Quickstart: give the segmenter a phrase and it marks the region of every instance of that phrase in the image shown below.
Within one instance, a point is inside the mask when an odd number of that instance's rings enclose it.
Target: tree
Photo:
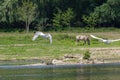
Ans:
[[[62,14],[63,20],[63,22],[62,22],[64,26],[66,26],[70,28],[71,24],[71,21],[74,19],[75,15],[72,10],[73,9],[69,8]]]
[[[41,31],[45,30],[47,24],[47,20],[50,20],[47,18],[42,18],[37,20],[38,23],[35,28],[39,31]]]
[[[95,24],[105,24],[105,26],[116,26],[119,22],[120,24],[120,0],[108,0],[107,3],[105,3],[98,7],[96,7],[93,13],[89,13],[91,14],[93,14],[89,16],[88,19],[88,21],[91,17],[94,21],[94,19],[98,22]],[[95,14],[97,16],[92,16]],[[90,24],[89,22],[88,24]]]
[[[96,13],[92,13],[88,16],[87,15],[83,15],[82,19],[83,17],[83,22],[87,24],[87,26],[91,28],[91,27],[95,27],[97,25],[98,21],[98,17],[100,16]]]
[[[53,26],[56,27],[58,28],[56,29],[62,29],[62,13],[63,13],[60,9],[56,9],[58,10],[58,12],[54,14],[53,21]]]
[[[14,21],[15,17],[15,11],[17,4],[15,3],[19,0],[1,0],[0,3],[0,21],[4,21],[10,23]]]
[[[72,25],[70,25],[72,20],[73,20],[75,16],[71,8],[68,8],[64,13],[62,10],[58,9],[58,11],[55,15],[54,13],[53,24],[53,25],[58,28],[61,29],[65,27],[70,27]]]
[[[23,21],[25,21],[26,25],[26,31],[28,34],[29,30],[29,26],[33,20],[35,20],[38,14],[36,10],[37,10],[37,5],[35,3],[27,1],[23,1],[22,4],[22,6],[18,8],[17,12],[18,12],[19,19]]]

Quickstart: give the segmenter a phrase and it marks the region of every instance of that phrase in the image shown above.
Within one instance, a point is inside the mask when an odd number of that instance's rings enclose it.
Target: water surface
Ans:
[[[81,65],[82,64],[78,65],[55,65],[39,66],[29,66],[17,65],[19,66],[14,65],[10,66],[12,65],[7,66],[7,65],[0,66],[0,80],[120,80],[120,63],[110,63],[108,64],[97,64]]]

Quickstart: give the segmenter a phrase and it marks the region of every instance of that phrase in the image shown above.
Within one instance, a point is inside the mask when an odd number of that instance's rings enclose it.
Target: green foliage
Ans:
[[[47,22],[48,18],[42,18],[36,22],[38,22],[38,23],[36,27],[35,28],[39,31],[43,31],[46,27]]]
[[[70,27],[72,25],[70,25],[72,20],[73,20],[75,16],[72,9],[70,8],[68,8],[62,15],[62,20],[63,18],[62,22],[64,27],[65,26]]]
[[[54,28],[57,30],[61,30],[70,28],[71,26],[74,27],[80,27],[84,28],[86,25],[90,27],[104,26],[113,27],[119,27],[120,19],[120,0],[0,0],[0,29],[6,29],[7,26],[8,30],[10,30],[17,27],[17,30],[20,26],[24,26],[24,21],[26,24],[26,28],[28,32],[29,30],[29,24],[32,30],[33,29],[36,27],[36,24],[40,30],[44,30],[44,28],[47,28],[47,30],[51,30]],[[46,27],[42,25],[43,23],[41,19],[39,25],[38,23],[38,26],[36,20],[41,18],[48,18],[51,25],[55,25],[52,27]],[[3,25],[3,21],[6,24],[8,25]],[[58,8],[57,12],[56,14],[56,8]],[[23,23],[21,21],[22,19]],[[24,28],[22,27],[21,27],[22,29]]]
[[[108,0],[107,3],[110,7],[111,9],[111,15],[110,15],[112,20],[115,21],[119,21],[120,23],[120,0]]]
[[[53,23],[54,26],[60,29],[64,28],[65,27],[70,27],[71,21],[73,20],[75,16],[71,8],[69,8],[64,12],[59,9],[58,8],[58,13],[54,14]]]
[[[114,26],[120,22],[119,18],[120,20],[120,8],[119,10],[120,6],[120,0],[108,0],[108,1],[100,6],[95,8],[94,12],[89,15],[89,17],[87,17],[87,21],[85,17],[84,21],[86,21],[89,25],[91,21],[91,25],[92,23],[99,24],[104,24],[108,23],[113,25]]]
[[[22,4],[22,6],[18,8],[17,12],[20,20],[27,22],[26,23],[26,31],[28,34],[29,30],[29,26],[34,19],[35,21],[35,17],[36,18],[38,14],[36,10],[37,9],[37,5],[35,3],[27,1],[23,1]]]
[[[10,23],[14,21],[15,21],[16,17],[15,19],[16,12],[15,14],[16,11],[16,7],[18,5],[16,4],[18,0],[1,0],[0,3],[0,21],[4,21]]]
[[[84,22],[90,27],[95,27],[97,25],[98,21],[98,19],[99,15],[95,13],[91,13],[90,16],[83,15],[83,17],[82,17]]]
[[[57,27],[59,29],[63,28],[62,27],[62,13],[63,13],[60,9],[56,9],[59,11],[55,14],[54,15],[53,22],[53,26]]]
[[[91,55],[91,54],[88,49],[83,55],[83,59],[89,59]]]

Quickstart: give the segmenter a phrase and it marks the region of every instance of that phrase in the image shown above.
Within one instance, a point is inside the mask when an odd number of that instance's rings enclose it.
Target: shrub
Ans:
[[[57,10],[58,12],[54,14],[53,23],[53,25],[56,29],[61,30],[67,27],[68,28],[69,26],[69,29],[71,25],[71,21],[74,19],[75,15],[72,9],[70,8],[67,9],[67,10],[63,12],[62,10],[58,9]]]
[[[83,59],[89,59],[91,54],[88,49],[83,55]]]

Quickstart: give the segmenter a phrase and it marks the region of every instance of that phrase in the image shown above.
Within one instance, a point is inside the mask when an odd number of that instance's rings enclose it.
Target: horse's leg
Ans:
[[[76,45],[78,45],[79,39],[76,39]]]
[[[87,44],[86,43],[86,40],[85,39],[83,45]]]
[[[90,45],[90,40],[88,38],[87,41],[88,45]]]

